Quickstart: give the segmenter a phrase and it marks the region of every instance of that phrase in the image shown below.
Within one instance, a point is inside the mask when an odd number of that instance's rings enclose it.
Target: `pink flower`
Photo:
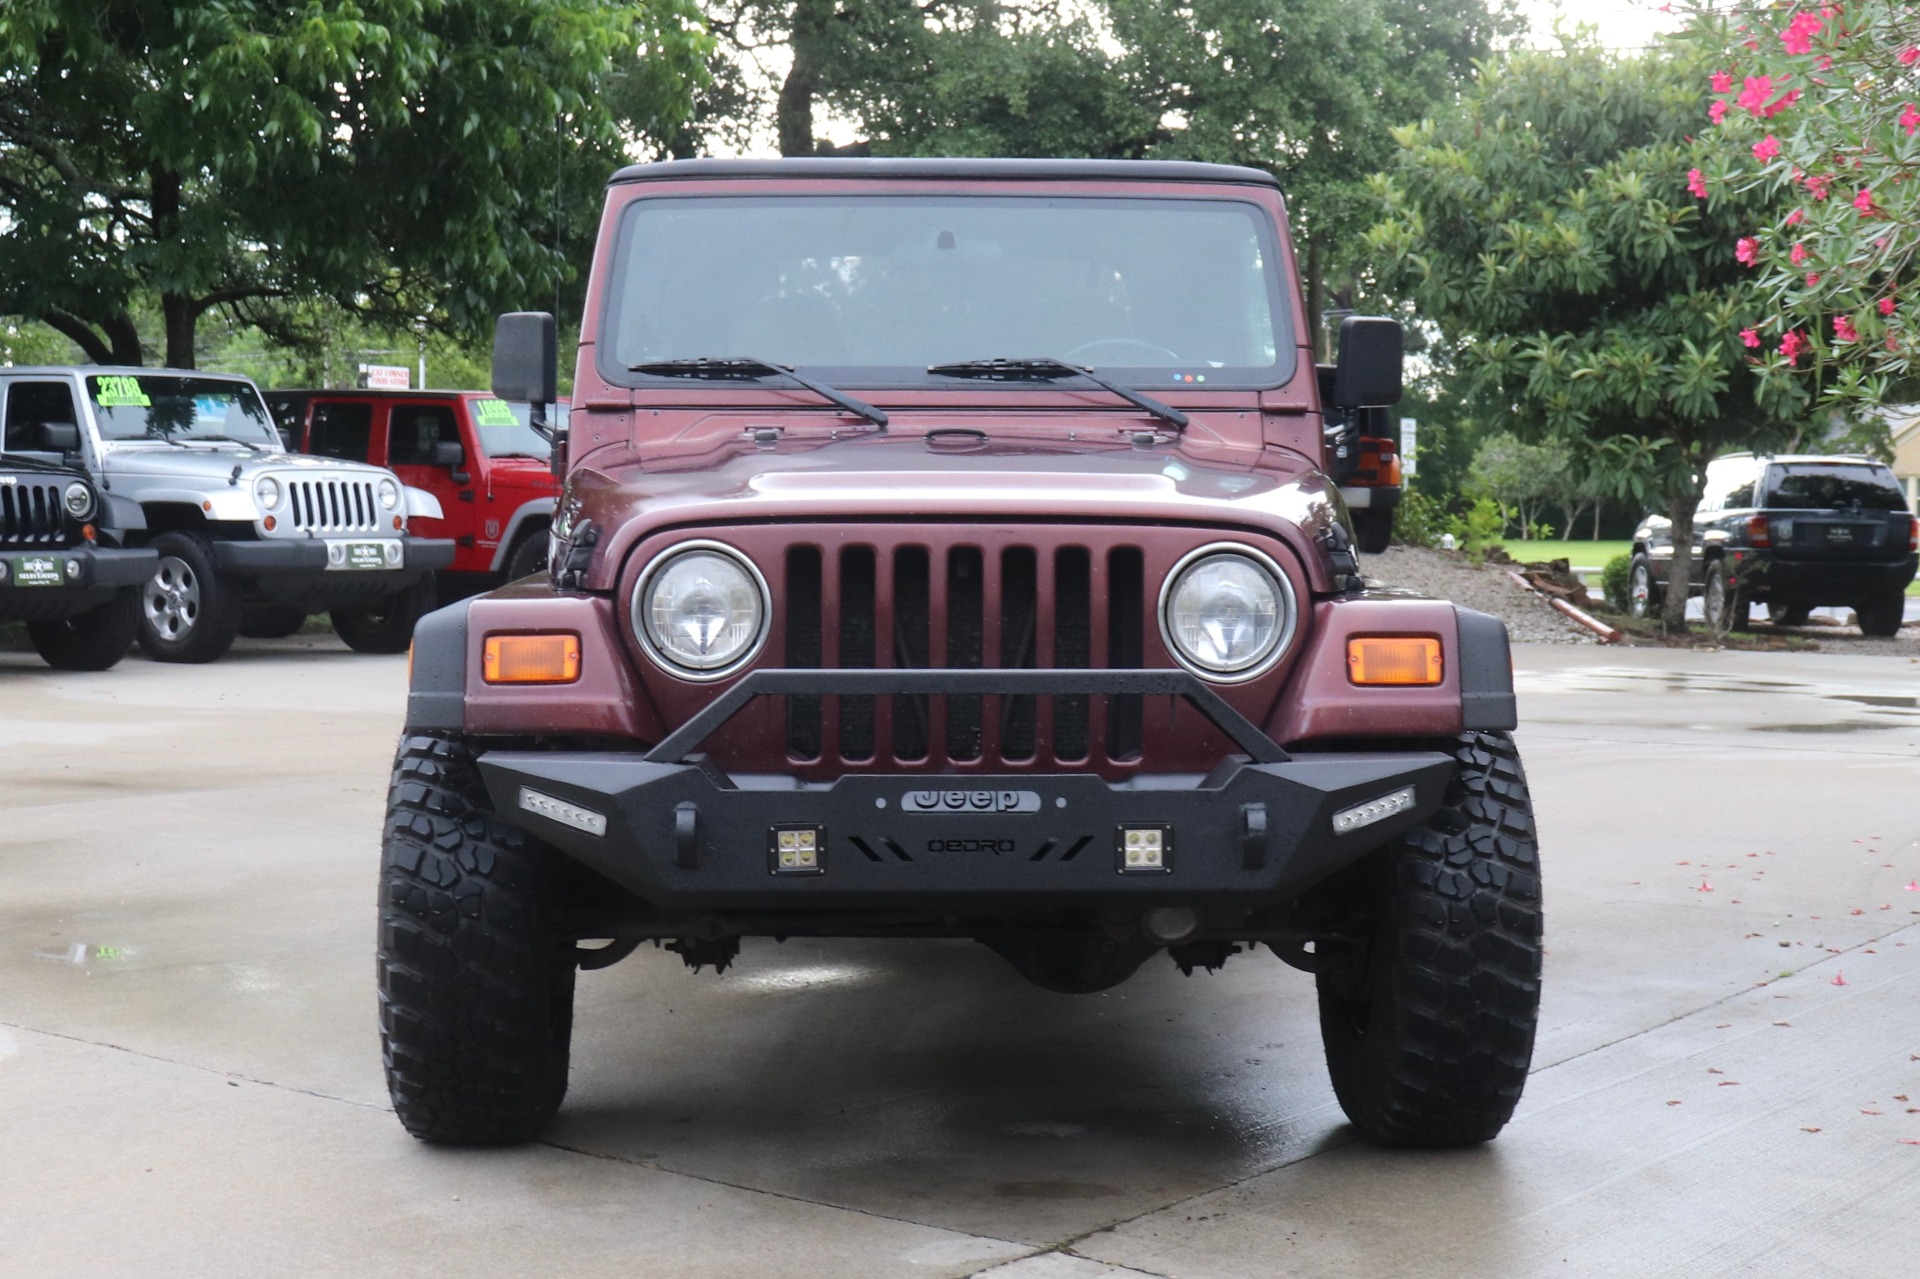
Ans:
[[[1759,246],[1758,239],[1751,237],[1742,237],[1736,241],[1735,255],[1738,262],[1745,265],[1752,266],[1756,263]]]
[[[1708,197],[1708,191],[1703,173],[1699,168],[1694,168],[1689,171],[1688,180],[1688,191],[1697,198],[1704,199]]]
[[[1791,226],[1797,226],[1802,224],[1805,219],[1804,211],[1797,208],[1790,212],[1786,219],[1786,225]]]
[[[1796,330],[1790,330],[1783,337],[1779,346],[1779,352],[1791,365],[1796,363],[1799,356],[1806,348],[1808,344],[1803,335]]]
[[[1846,316],[1837,316],[1832,319],[1836,340],[1844,342],[1858,341],[1859,335],[1850,318]]]
[[[1825,20],[1820,16],[1806,11],[1796,16],[1780,37],[1787,53],[1798,56],[1811,53],[1811,39],[1821,31]]]
[[[1743,90],[1736,100],[1737,105],[1748,110],[1756,115],[1760,114],[1772,92],[1775,83],[1771,76],[1746,77]]]
[[[1818,273],[1810,273],[1806,274],[1806,287],[1811,288],[1817,286],[1821,277]]]
[[[1864,216],[1869,216],[1873,214],[1874,208],[1871,192],[1869,188],[1861,188],[1854,199],[1853,206]]]
[[[1890,317],[1895,314],[1897,307],[1896,299],[1890,295],[1879,300],[1878,307],[1880,314],[1884,317]]]
[[[1816,69],[1823,72],[1831,69],[1833,61],[1831,55],[1821,55],[1814,64]]]
[[[1803,243],[1795,243],[1790,252],[1790,261],[1797,266],[1804,262],[1808,255]]]
[[[1756,349],[1762,345],[1756,330],[1752,328],[1747,328],[1740,331],[1740,339],[1747,348]]]
[[[1914,135],[1916,131],[1920,129],[1920,110],[1916,109],[1915,104],[1908,102],[1905,107],[1898,121],[1908,136]]]
[[[1713,73],[1710,78],[1711,91],[1716,94],[1726,94],[1732,90],[1732,77],[1730,73],[1722,71]]]
[[[1711,124],[1718,125],[1723,122],[1728,111],[1728,103],[1722,99],[1717,99],[1711,103],[1709,110],[1709,116]]]
[[[1920,46],[1909,46],[1900,53],[1899,60],[1903,66],[1911,66],[1920,61]]]
[[[1753,144],[1752,152],[1757,161],[1768,162],[1779,154],[1780,148],[1775,136],[1770,134],[1757,143]]]
[[[1762,118],[1771,118],[1794,104],[1802,94],[1799,90],[1791,90],[1783,94],[1780,98],[1769,104],[1759,112]]]
[[[1816,201],[1823,201],[1829,196],[1829,189],[1832,179],[1832,175],[1809,175],[1805,180],[1805,184],[1809,192]]]

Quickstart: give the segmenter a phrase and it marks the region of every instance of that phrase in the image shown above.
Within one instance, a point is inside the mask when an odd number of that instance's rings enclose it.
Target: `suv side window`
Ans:
[[[41,428],[46,425],[79,425],[71,385],[58,381],[14,381],[7,387],[4,426],[0,434],[0,451],[47,451],[48,447]]]
[[[371,435],[372,406],[364,404],[331,402],[316,404],[313,409],[309,437],[308,451],[316,455],[363,462],[368,460]]]
[[[1751,508],[1756,505],[1756,478],[1750,476],[1744,482],[1727,493],[1721,509],[1742,509]]]
[[[457,422],[453,410],[449,406],[399,404],[392,408],[389,419],[387,465],[431,465],[434,445],[442,441],[458,443],[460,438]]]

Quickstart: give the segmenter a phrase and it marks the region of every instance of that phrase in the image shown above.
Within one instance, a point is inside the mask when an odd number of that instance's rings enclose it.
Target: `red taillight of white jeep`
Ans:
[[[1753,547],[1765,549],[1772,546],[1771,528],[1768,515],[1758,514],[1749,518],[1747,525],[1747,541]]]

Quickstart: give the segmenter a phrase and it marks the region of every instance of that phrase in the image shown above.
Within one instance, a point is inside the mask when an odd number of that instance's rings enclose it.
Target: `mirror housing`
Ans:
[[[431,447],[429,457],[429,465],[451,469],[459,468],[465,460],[465,452],[463,446],[457,441],[442,440],[434,443]]]
[[[50,422],[39,424],[40,451],[67,454],[78,452],[80,447],[80,431],[76,424]]]
[[[1403,397],[1403,338],[1400,324],[1390,318],[1350,316],[1341,321],[1332,402],[1340,408],[1352,409],[1393,406]]]
[[[504,313],[497,318],[492,360],[491,390],[494,396],[506,401],[546,405],[557,401],[557,338],[554,316],[544,312]]]

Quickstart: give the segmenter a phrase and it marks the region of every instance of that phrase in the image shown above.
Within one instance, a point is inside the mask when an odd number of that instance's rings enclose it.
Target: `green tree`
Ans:
[[[1500,432],[1484,438],[1474,455],[1468,493],[1486,495],[1499,504],[1522,538],[1534,537],[1542,507],[1558,498],[1565,485],[1568,466],[1564,449],[1550,445],[1525,443],[1512,433]]]
[[[1663,619],[1672,630],[1684,625],[1693,512],[1706,462],[1731,447],[1767,447],[1788,438],[1807,411],[1804,391],[1763,377],[1738,334],[1758,300],[1748,273],[1733,259],[1737,230],[1765,209],[1760,196],[1732,197],[1709,208],[1687,195],[1686,175],[1709,147],[1698,138],[1700,59],[1667,50],[1621,57],[1578,39],[1555,52],[1518,52],[1487,69],[1457,109],[1397,133],[1400,154],[1376,185],[1386,216],[1366,237],[1387,286],[1445,332],[1449,356],[1470,382],[1514,407],[1536,437],[1603,459],[1617,497],[1658,502],[1673,521],[1676,542]]]
[[[596,0],[312,0],[295,6],[251,0],[11,0],[0,12],[0,310],[46,322],[98,361],[142,363],[141,302],[153,302],[166,363],[193,366],[198,322],[215,307],[271,330],[297,322],[299,302],[319,297],[375,320],[402,326],[421,314],[442,328],[477,328],[493,310],[544,301],[569,274],[564,218],[556,241],[556,209],[587,209],[622,150],[620,123],[599,96],[615,85],[633,110],[666,125],[681,111],[705,47],[688,0],[603,5]]]
[[[1710,144],[1689,179],[1708,202],[1750,206],[1754,191],[1773,196],[1764,213],[1731,230],[1756,277],[1758,297],[1743,319],[1769,379],[1811,381],[1823,403],[1857,418],[1891,399],[1920,392],[1920,331],[1911,294],[1920,264],[1920,185],[1910,180],[1920,157],[1920,11],[1892,0],[1856,0],[1843,9],[1802,4],[1741,4],[1697,9],[1689,38],[1712,60],[1694,87],[1701,97],[1696,123]]]

